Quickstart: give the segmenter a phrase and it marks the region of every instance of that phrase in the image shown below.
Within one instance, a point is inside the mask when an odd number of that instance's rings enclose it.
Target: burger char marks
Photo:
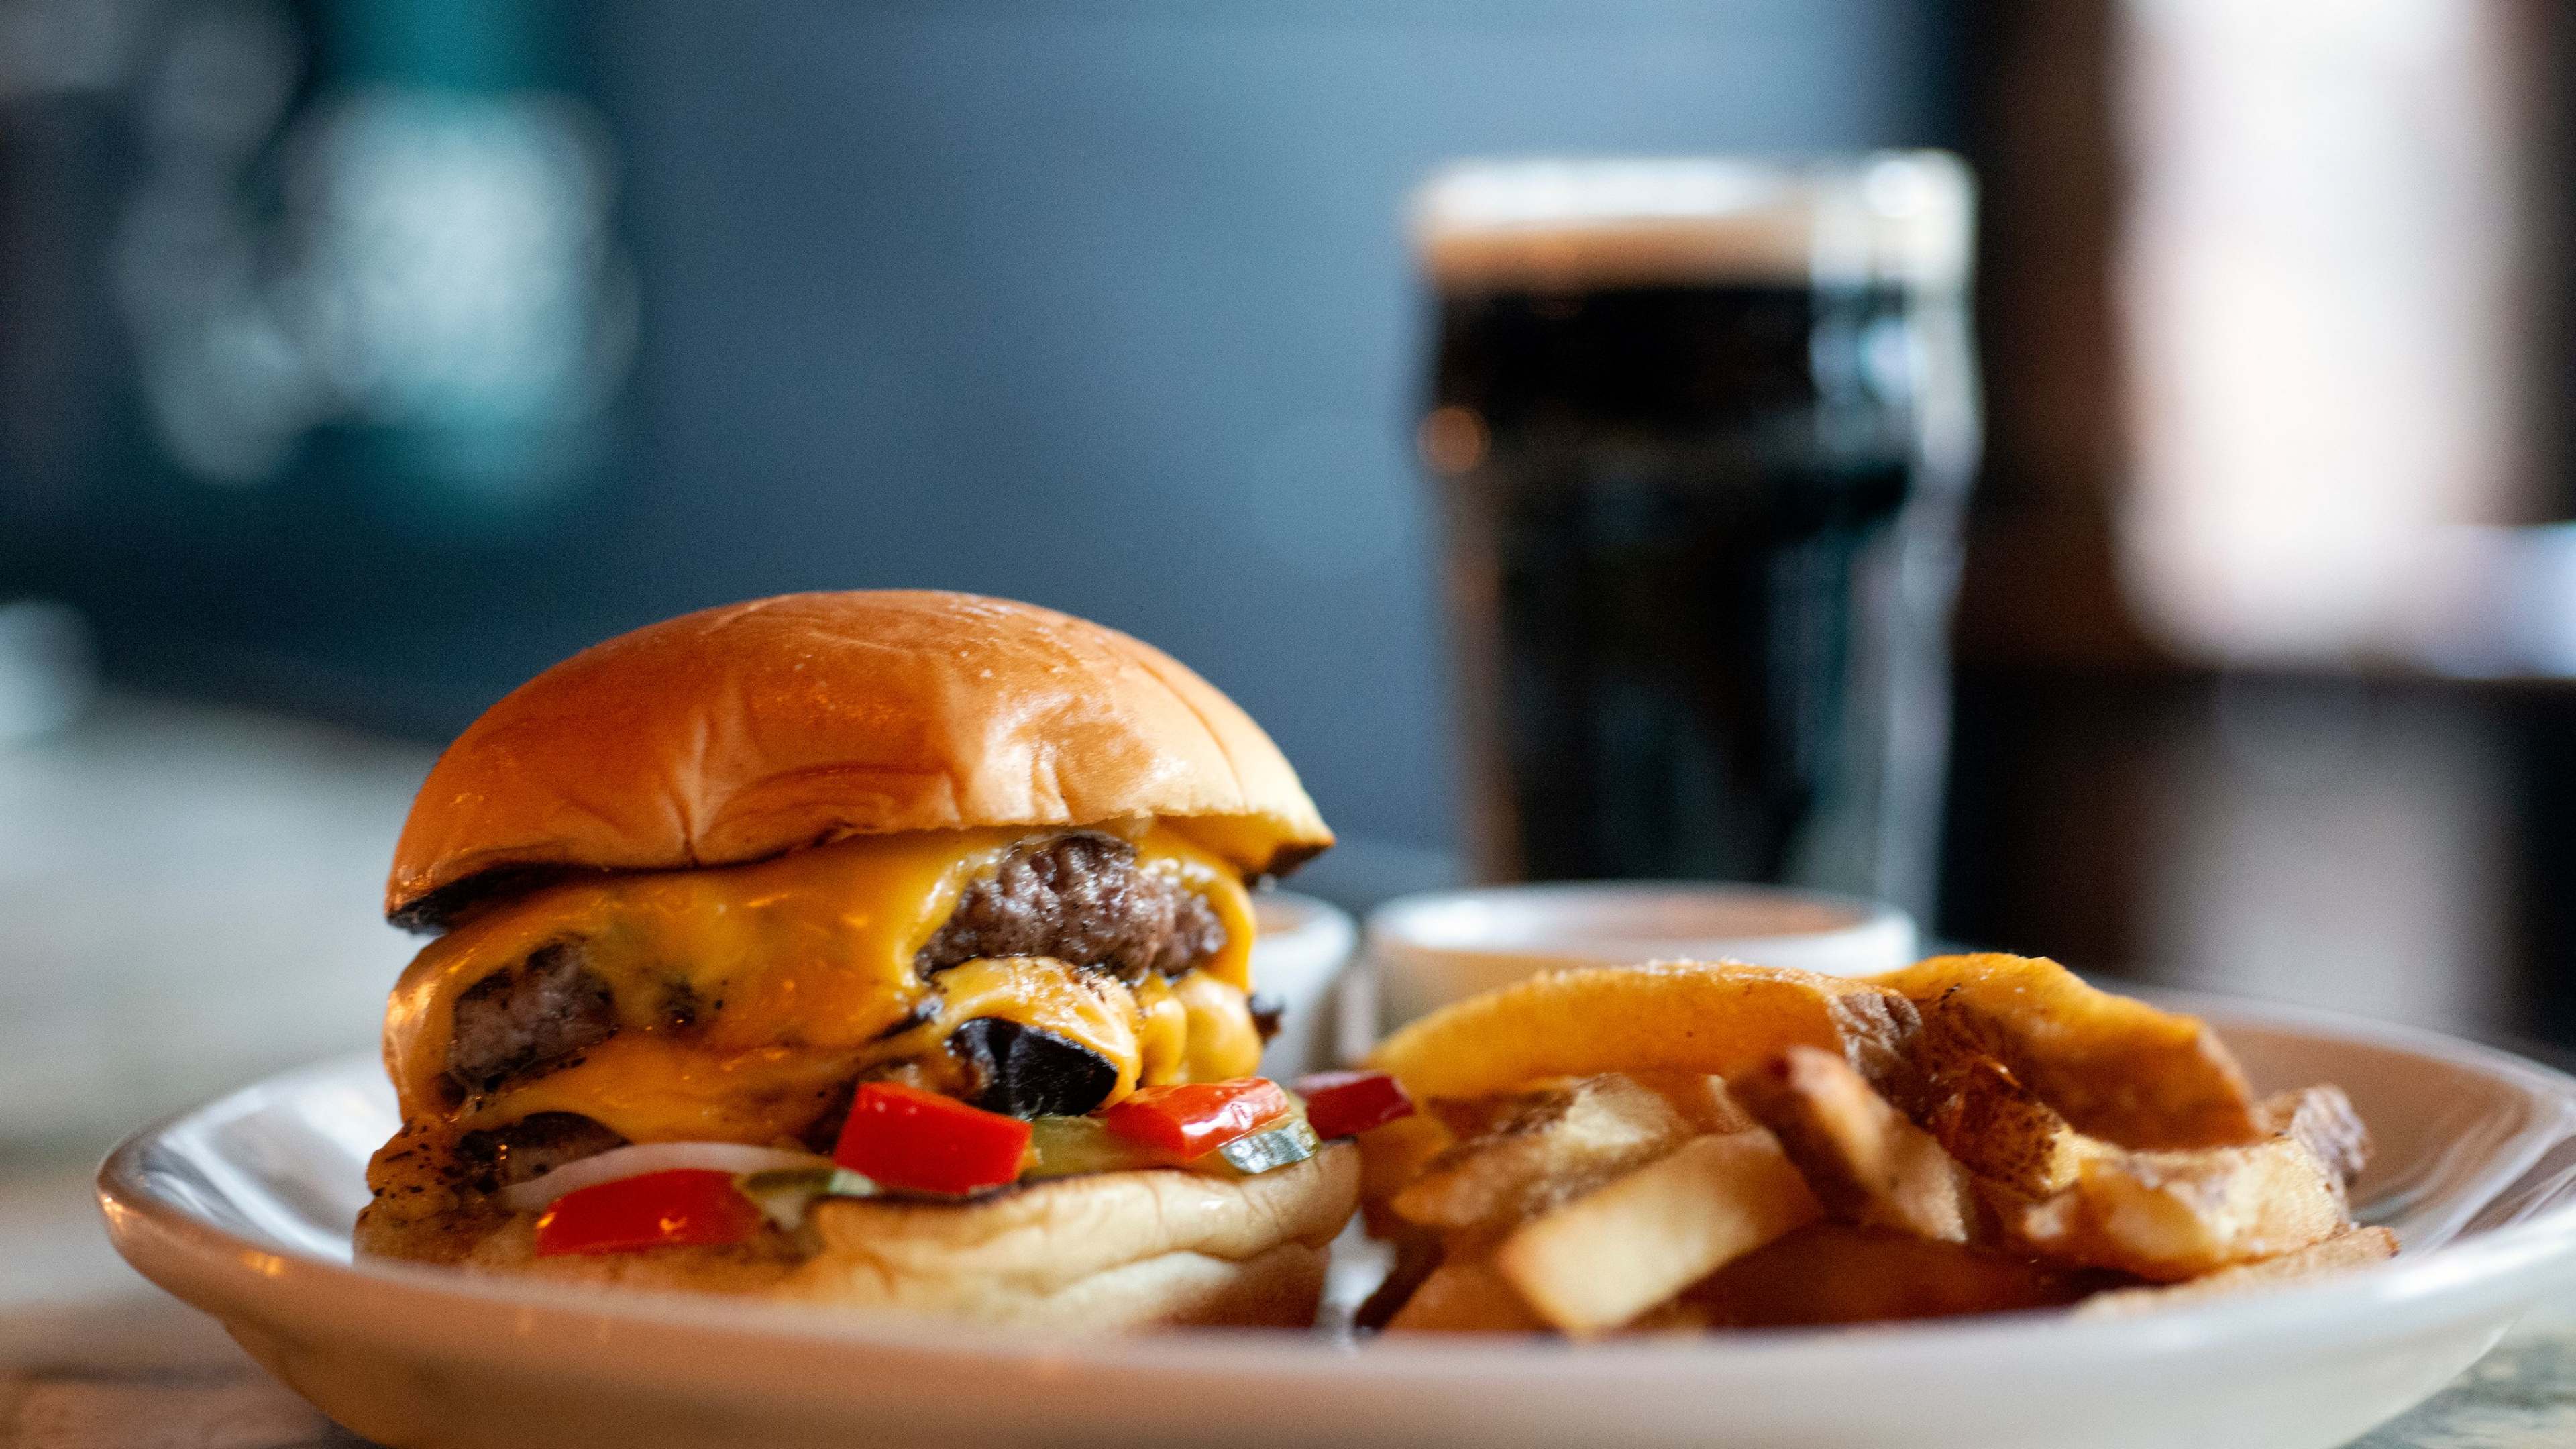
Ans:
[[[447,1057],[447,1077],[465,1095],[491,1092],[510,1080],[535,1075],[614,1034],[618,1027],[610,984],[589,968],[579,942],[554,942],[535,950],[515,970],[495,971],[458,996]]]
[[[1078,967],[1101,969],[1133,985],[1155,972],[1177,977],[1227,944],[1227,932],[1203,897],[1166,876],[1139,868],[1135,846],[1113,836],[1074,832],[1015,845],[992,873],[966,886],[949,920],[919,953],[915,963],[924,976],[976,958],[1044,955]]]
[[[540,1112],[505,1126],[466,1133],[457,1143],[457,1160],[478,1188],[487,1192],[531,1180],[567,1163],[628,1145],[624,1136],[589,1117],[569,1112]]]

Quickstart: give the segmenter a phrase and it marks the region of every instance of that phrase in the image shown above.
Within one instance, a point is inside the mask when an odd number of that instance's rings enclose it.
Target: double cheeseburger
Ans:
[[[1251,989],[1252,882],[1289,870],[1333,841],[1288,763],[1243,711],[1185,667],[1126,635],[1039,607],[948,592],[790,595],[681,617],[601,644],[547,671],[500,701],[446,750],[419,793],[398,844],[386,905],[394,923],[434,934],[392,993],[384,1041],[403,1126],[372,1160],[360,1250],[500,1272],[1081,1326],[1311,1321],[1327,1243],[1354,1210],[1356,1153],[1336,1140],[1395,1112],[1382,1083],[1335,1081],[1297,1095],[1255,1075],[1275,1015]]]

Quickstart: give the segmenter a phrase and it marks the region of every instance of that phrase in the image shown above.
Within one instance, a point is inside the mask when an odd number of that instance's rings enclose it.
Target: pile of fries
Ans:
[[[1935,958],[1882,978],[1855,980],[1729,963],[1673,963],[1552,973],[1448,1007],[1392,1036],[1374,1056],[1426,1110],[1362,1137],[1369,1228],[1398,1245],[1398,1266],[1362,1317],[1391,1331],[1555,1331],[1573,1335],[1866,1322],[2081,1304],[2081,1312],[2120,1312],[2391,1257],[2398,1245],[2386,1230],[2353,1225],[2346,1192],[2368,1157],[2369,1137],[2341,1090],[2323,1085],[2258,1102],[2223,1044],[2199,1021],[2096,990],[2045,959],[1979,955]]]

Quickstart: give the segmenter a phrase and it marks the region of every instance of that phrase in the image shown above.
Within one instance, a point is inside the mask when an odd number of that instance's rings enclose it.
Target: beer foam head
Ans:
[[[1615,159],[1546,158],[1458,163],[1436,174],[1414,197],[1413,239],[1433,280],[1444,288],[1569,290],[1624,285],[1736,283],[1775,284],[1894,282],[1930,290],[1961,289],[1968,276],[1973,185],[1964,164],[1944,152],[1915,151],[1806,163],[1705,158]]]

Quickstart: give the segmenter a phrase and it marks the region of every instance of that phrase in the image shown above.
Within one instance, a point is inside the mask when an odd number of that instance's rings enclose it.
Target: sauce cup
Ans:
[[[1263,1049],[1263,1074],[1286,1081],[1324,1064],[1320,1055],[1327,1043],[1336,1041],[1334,984],[1353,954],[1357,930],[1351,915],[1316,897],[1283,891],[1265,891],[1253,897],[1258,931],[1254,944],[1252,968],[1256,992],[1278,999],[1284,1007],[1280,1031]]]
[[[1911,917],[1893,906],[1864,898],[1770,886],[1681,882],[1588,882],[1505,886],[1427,893],[1387,902],[1369,915],[1364,936],[1370,971],[1356,972],[1343,1000],[1337,1044],[1346,1056],[1365,1052],[1368,1040],[1446,1003],[1553,968],[1670,959],[1727,959],[1841,975],[1869,975],[1898,968],[1914,960],[1918,933]]]

